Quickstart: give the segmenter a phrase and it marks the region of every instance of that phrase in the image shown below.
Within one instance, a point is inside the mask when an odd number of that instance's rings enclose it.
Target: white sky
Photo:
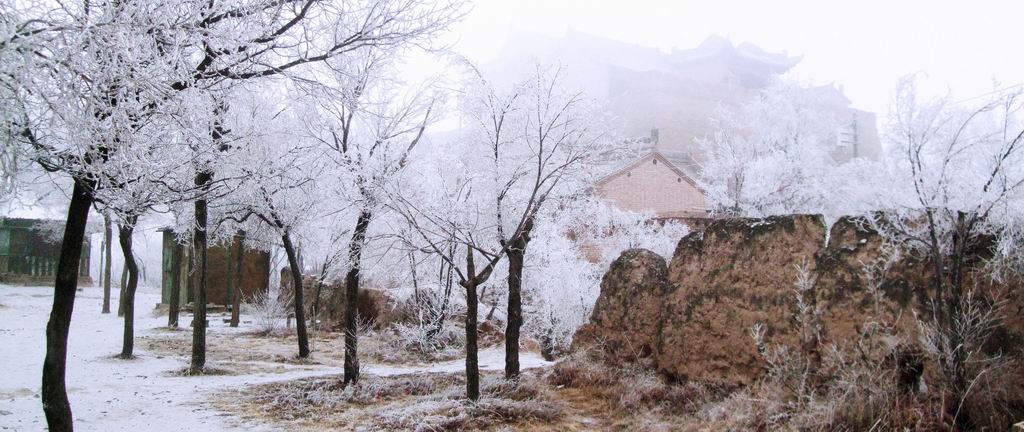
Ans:
[[[570,29],[662,49],[695,47],[710,34],[724,35],[736,43],[747,41],[769,51],[786,51],[792,56],[803,55],[803,61],[791,72],[794,76],[821,84],[832,82],[842,85],[855,106],[884,115],[897,80],[908,73],[925,72],[930,91],[937,93],[950,90],[958,100],[991,91],[996,78],[1003,87],[1024,82],[1024,0],[946,1],[861,0],[857,1],[786,1],[558,0],[477,0],[468,18],[453,30],[460,37],[454,48],[476,62],[484,62],[496,56],[511,28],[558,36]]]

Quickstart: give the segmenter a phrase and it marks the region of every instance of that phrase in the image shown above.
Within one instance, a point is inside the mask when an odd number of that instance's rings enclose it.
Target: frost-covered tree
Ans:
[[[155,146],[139,145],[111,154],[105,163],[105,177],[112,185],[94,190],[94,204],[101,212],[117,222],[118,240],[123,254],[125,269],[125,280],[122,287],[119,308],[122,312],[124,324],[122,351],[119,358],[129,359],[133,357],[134,339],[134,301],[140,275],[138,263],[133,251],[133,235],[138,222],[155,208],[167,206],[175,201],[188,198],[166,189],[162,183],[176,174],[181,160],[175,146],[162,145]],[[105,281],[105,305],[109,306],[109,286]],[[160,139],[148,139],[148,143],[157,143]]]
[[[411,228],[408,243],[417,249],[440,257],[449,265],[466,294],[467,396],[474,400],[479,397],[477,356],[478,288],[487,282],[504,258],[508,256],[509,286],[506,373],[510,378],[518,377],[518,334],[522,324],[521,291],[524,256],[538,214],[547,202],[555,206],[560,198],[584,190],[588,157],[603,153],[607,133],[600,123],[600,113],[580,94],[566,91],[561,82],[563,70],[538,67],[529,77],[502,91],[477,76],[466,89],[459,105],[466,125],[440,156],[418,160],[414,186],[406,179],[405,190],[392,194],[394,206]]]
[[[456,157],[463,152],[484,151],[465,142],[451,142],[453,150],[431,154],[432,158],[420,160],[421,166],[413,165],[389,193],[388,207],[403,217],[405,223],[409,225],[404,241],[411,249],[434,255],[445,261],[464,290],[467,310],[465,320],[467,397],[471,400],[479,399],[479,374],[477,336],[478,314],[478,288],[489,279],[498,264],[507,252],[507,248],[495,248],[497,241],[496,219],[482,212],[492,206],[494,201],[486,198],[486,188],[491,176],[473,170]],[[518,222],[514,234],[522,232],[527,215],[517,215]]]
[[[296,233],[305,224],[315,223],[320,215],[318,204],[330,198],[319,192],[325,163],[322,153],[308,141],[294,136],[289,132],[302,126],[295,114],[283,100],[273,101],[274,93],[261,89],[262,96],[249,92],[236,94],[231,123],[241,138],[234,144],[244,148],[244,152],[234,152],[222,162],[221,171],[224,176],[232,179],[231,193],[213,202],[211,208],[220,222],[215,232],[229,239],[226,244],[233,244],[236,231],[245,231],[251,240],[260,234],[271,235],[279,240],[286,254],[292,277],[294,308],[299,357],[304,358],[310,355],[302,285],[302,275],[295,238]]]
[[[100,275],[103,292],[103,297],[101,309],[101,313],[105,314],[110,313],[110,283],[112,250],[112,229],[109,215],[103,214],[104,223],[103,238],[101,244],[101,277]]]
[[[117,156],[131,149],[150,146],[164,124],[162,116],[146,117],[167,96],[155,82],[175,79],[174,68],[154,57],[156,34],[140,31],[160,26],[163,18],[139,4],[97,4],[88,10],[34,3],[13,12],[11,19],[16,23],[0,39],[4,56],[3,91],[11,103],[5,106],[10,112],[5,118],[4,137],[29,159],[48,171],[62,173],[74,181],[56,278],[54,303],[47,329],[47,355],[44,361],[42,399],[50,430],[71,430],[71,416],[64,385],[64,366],[67,349],[67,337],[76,288],[80,251],[89,213],[98,191],[126,187],[141,180],[116,169]],[[124,50],[125,44],[137,45],[139,50]],[[145,152],[133,152],[131,158],[143,156]]]
[[[600,111],[599,106],[579,92],[567,88],[566,71],[562,68],[537,65],[529,74],[506,91],[500,90],[480,76],[469,87],[462,100],[463,117],[468,121],[466,139],[478,142],[485,150],[472,154],[471,163],[490,177],[489,193],[494,201],[493,210],[498,245],[507,251],[507,282],[508,292],[505,340],[506,358],[505,373],[507,380],[519,377],[519,343],[520,329],[523,324],[522,297],[523,268],[533,231],[538,223],[537,215],[547,206],[558,206],[561,199],[583,194],[595,179],[594,161],[615,149],[610,128],[612,122]],[[525,215],[522,226],[518,225],[518,215]]]
[[[550,359],[567,351],[575,331],[589,319],[600,290],[601,279],[611,263],[625,250],[636,248],[648,249],[670,260],[680,239],[690,232],[688,225],[673,221],[658,221],[649,213],[639,213],[620,210],[592,196],[583,196],[565,200],[541,212],[535,238],[543,238],[526,258],[524,269],[524,330],[539,343],[542,355]]]
[[[832,155],[841,125],[835,112],[826,102],[821,93],[793,82],[779,80],[762,90],[751,101],[736,108],[720,108],[713,119],[714,132],[700,142],[705,153],[700,183],[713,210],[721,214],[752,216],[804,212],[821,212],[826,191],[821,184],[835,164]]]
[[[344,381],[349,384],[359,379],[357,302],[363,273],[363,254],[369,240],[368,233],[375,218],[383,211],[382,202],[387,189],[408,163],[410,155],[420,142],[428,125],[436,120],[438,106],[443,103],[441,93],[429,85],[407,85],[396,80],[397,70],[394,65],[397,49],[366,49],[354,55],[344,56],[328,61],[319,72],[316,83],[297,85],[306,100],[306,129],[314,141],[320,142],[326,161],[330,162],[338,213],[354,208],[353,223],[337,228],[350,233],[351,239],[338,245],[347,245],[346,260],[325,259],[324,264],[329,262],[344,263],[348,265],[344,280],[344,290],[336,290],[330,302],[331,318],[343,315],[345,332]],[[324,265],[321,275],[328,270]],[[328,252],[327,257],[336,256]]]
[[[925,346],[941,370],[941,391],[948,392],[955,402],[964,400],[972,385],[992,362],[980,349],[999,325],[999,293],[979,292],[966,281],[979,249],[994,248],[996,264],[1012,256],[1003,253],[1017,250],[1020,238],[1017,234],[1024,203],[1024,103],[1020,92],[997,93],[988,100],[974,106],[953,103],[948,97],[924,102],[916,92],[916,77],[905,78],[897,90],[886,137],[893,148],[892,177],[883,199],[876,203],[881,212],[873,214],[873,225],[891,243],[922,259],[931,269],[931,318],[923,325]],[[951,403],[948,414],[960,427],[971,427],[970,413]]]
[[[477,339],[479,288],[487,282],[508,251],[508,246],[500,246],[496,218],[493,212],[496,195],[489,187],[493,180],[493,174],[459,158],[471,158],[487,151],[486,141],[456,140],[446,148],[417,160],[389,193],[388,207],[400,215],[409,228],[403,241],[413,250],[433,255],[446,262],[461,287],[465,290],[466,313],[465,317],[467,397],[472,400],[479,399],[479,375]],[[524,231],[529,214],[525,211],[516,215],[507,215],[515,218],[514,229],[508,233],[514,238]]]
[[[285,74],[292,69],[367,47],[418,43],[444,29],[463,14],[461,1],[436,3],[418,0],[256,1],[143,1],[119,0],[73,3],[20,2],[3,8],[0,49],[3,62],[0,85],[4,107],[5,156],[14,147],[47,170],[64,173],[74,181],[55,287],[54,305],[47,331],[47,356],[44,363],[42,399],[50,430],[72,430],[72,418],[65,390],[64,369],[70,320],[76,290],[78,257],[95,192],[103,186],[104,165],[112,154],[142,141],[137,132],[170,117],[179,125],[197,124],[184,112],[199,113],[191,105],[232,82]],[[199,277],[192,369],[201,370],[205,362],[205,280]],[[205,273],[206,202],[196,199],[194,246],[200,274]],[[209,152],[198,152],[195,188],[206,193],[213,178]],[[206,138],[210,149],[221,150],[218,129],[183,127],[183,136]],[[207,110],[203,115],[217,117],[217,111]]]

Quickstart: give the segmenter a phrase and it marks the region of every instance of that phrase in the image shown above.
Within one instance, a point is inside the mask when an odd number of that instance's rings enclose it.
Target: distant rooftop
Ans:
[[[753,44],[746,42],[735,45],[727,38],[717,35],[709,36],[695,48],[683,49],[674,49],[668,54],[654,47],[627,42],[569,29],[564,36],[552,36],[522,31],[515,31],[505,44],[501,58],[506,58],[510,55],[517,59],[521,57],[511,53],[531,52],[542,57],[544,52],[557,52],[570,55],[583,56],[610,64],[635,70],[668,70],[674,67],[719,58],[736,59],[764,65],[773,73],[782,73],[799,63],[803,57],[790,57],[786,52],[776,53],[768,52]]]
[[[726,38],[716,35],[711,35],[702,42],[698,47],[690,49],[674,49],[671,54],[672,62],[676,64],[682,64],[698,62],[713,58],[732,57],[763,64],[768,66],[776,73],[781,73],[791,68],[801,61],[803,57],[790,57],[785,52],[779,53],[770,53],[746,41],[735,46]]]

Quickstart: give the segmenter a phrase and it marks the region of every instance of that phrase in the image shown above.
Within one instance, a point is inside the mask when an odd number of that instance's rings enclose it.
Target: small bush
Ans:
[[[245,304],[246,308],[252,315],[256,333],[260,335],[270,335],[278,333],[283,330],[288,314],[288,307],[290,300],[275,296],[268,292],[257,291]]]
[[[519,380],[506,380],[502,375],[485,375],[482,380],[481,385],[481,393],[486,396],[497,398],[520,401],[524,401],[543,397],[542,388],[544,384],[540,379],[533,375],[521,375]]]
[[[416,323],[396,323],[389,329],[382,332],[377,336],[383,339],[381,345],[390,349],[380,354],[381,359],[388,362],[425,361],[454,359],[464,355],[465,345],[465,335],[463,330],[449,323],[438,330],[435,326]]]

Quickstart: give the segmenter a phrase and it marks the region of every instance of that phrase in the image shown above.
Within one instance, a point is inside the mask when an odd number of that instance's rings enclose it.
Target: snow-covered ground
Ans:
[[[136,359],[125,361],[113,357],[120,352],[123,321],[114,314],[100,314],[101,292],[96,287],[86,287],[77,294],[70,335],[67,374],[67,386],[77,431],[115,431],[128,430],[159,431],[274,430],[249,424],[241,425],[231,416],[213,409],[208,402],[213,394],[229,388],[312,376],[342,373],[341,368],[312,364],[271,363],[272,367],[253,368],[259,372],[235,375],[181,376],[176,373],[186,367],[188,359],[183,356],[164,356],[145,351],[137,341],[135,348]],[[34,431],[45,430],[46,426],[39,395],[42,365],[45,349],[45,328],[52,301],[52,287],[17,287],[0,285],[0,423],[0,430]],[[166,316],[154,317],[150,308],[159,301],[159,294],[153,288],[137,293],[136,338],[159,331],[166,323]],[[459,360],[426,366],[383,366],[363,364],[363,373],[390,375],[423,371],[462,371],[463,362]],[[503,348],[480,351],[480,368],[497,370],[503,368]],[[549,364],[534,353],[524,353],[521,359],[524,368],[545,366]],[[218,320],[211,319],[210,333],[245,331],[249,329],[230,329]]]

